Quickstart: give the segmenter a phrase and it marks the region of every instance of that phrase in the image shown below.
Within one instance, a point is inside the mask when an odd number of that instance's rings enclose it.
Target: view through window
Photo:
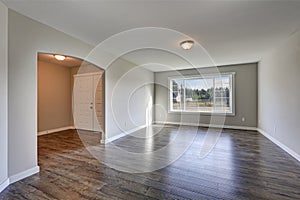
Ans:
[[[234,114],[233,103],[234,105],[233,90],[233,79],[234,73],[228,73],[230,74],[212,75],[208,75],[201,77],[186,77],[170,78],[170,107],[170,111],[196,112],[211,113]]]

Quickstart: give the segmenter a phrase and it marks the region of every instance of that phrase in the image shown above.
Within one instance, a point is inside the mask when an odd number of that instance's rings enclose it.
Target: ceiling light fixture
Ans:
[[[190,40],[184,40],[186,41],[182,41],[180,44],[180,45],[184,50],[188,50],[192,48],[194,44],[194,41]]]
[[[57,60],[62,61],[66,59],[66,56],[62,55],[54,55],[54,56]]]

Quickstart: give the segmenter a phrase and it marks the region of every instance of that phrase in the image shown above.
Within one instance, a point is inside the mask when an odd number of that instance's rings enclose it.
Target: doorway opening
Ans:
[[[105,137],[104,128],[105,113],[104,110],[104,97],[105,93],[104,88],[104,70],[91,63],[75,57],[62,55],[56,57],[55,54],[45,53],[38,53],[37,57],[38,103],[38,136],[53,134],[61,134],[73,132],[72,134],[77,134],[78,130],[93,136],[93,138],[97,138],[97,141],[92,141],[98,143]]]

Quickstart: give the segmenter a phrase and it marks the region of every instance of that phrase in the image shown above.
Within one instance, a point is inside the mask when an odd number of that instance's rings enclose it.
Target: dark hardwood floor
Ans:
[[[128,200],[139,199],[300,199],[300,163],[263,136],[255,131],[223,130],[221,135],[215,147],[207,157],[199,159],[199,149],[207,129],[199,128],[196,138],[188,149],[179,159],[167,167],[149,173],[129,173],[118,171],[103,164],[96,159],[87,151],[86,146],[100,148],[102,153],[105,152],[105,147],[99,144],[99,134],[85,132],[79,134],[75,131],[64,131],[38,137],[38,146],[40,173],[27,178],[11,185],[0,194],[0,199],[73,199],[124,199]],[[115,146],[131,151],[144,152],[160,149],[172,139],[178,127],[174,126],[167,126],[161,129],[160,133],[151,138],[146,139],[130,136],[124,137],[114,142]],[[145,144],[151,140],[150,148]],[[162,128],[157,125],[153,128]],[[153,159],[149,159],[150,164]]]

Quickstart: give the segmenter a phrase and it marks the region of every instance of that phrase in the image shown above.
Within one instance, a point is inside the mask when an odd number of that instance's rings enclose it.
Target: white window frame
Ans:
[[[212,115],[222,115],[235,116],[235,72],[226,72],[228,73],[212,74],[192,75],[175,76],[169,77],[168,78],[169,89],[168,102],[168,112],[171,113],[195,114]],[[183,110],[174,110],[172,109],[173,105],[173,92],[172,81],[174,80],[183,79],[181,80],[196,79],[217,78],[221,76],[230,76],[230,84],[231,88],[230,97],[230,102],[231,112],[212,112],[196,111],[186,110],[186,108],[185,101],[183,104]],[[185,89],[186,87],[186,81],[184,81],[184,87]],[[186,93],[184,88],[184,94],[183,100],[185,97]]]

